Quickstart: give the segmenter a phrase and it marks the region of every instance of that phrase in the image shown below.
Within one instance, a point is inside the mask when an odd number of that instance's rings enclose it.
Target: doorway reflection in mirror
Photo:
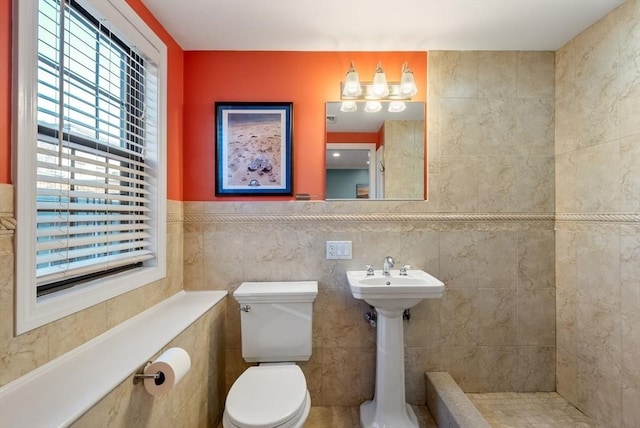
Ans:
[[[359,143],[328,143],[326,153],[326,199],[363,199],[376,198],[375,163],[376,149],[375,144]],[[362,190],[367,187],[366,197]]]

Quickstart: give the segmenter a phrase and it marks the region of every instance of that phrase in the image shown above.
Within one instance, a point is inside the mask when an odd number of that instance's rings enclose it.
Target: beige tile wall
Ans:
[[[360,211],[343,221],[323,211],[333,212],[339,208],[323,202],[291,203],[185,203],[185,288],[190,289],[224,289],[232,293],[243,280],[318,280],[320,291],[314,305],[313,356],[309,362],[303,363],[314,405],[355,405],[372,397],[375,368],[375,330],[362,318],[369,305],[352,297],[345,276],[346,270],[363,268],[366,263],[374,263],[379,268],[384,255],[392,254],[398,263],[408,263],[424,269],[447,282],[447,291],[442,299],[422,302],[412,310],[412,318],[405,326],[407,397],[411,403],[425,403],[424,371],[450,371],[463,388],[470,391],[553,390],[555,345],[553,277],[553,221],[519,221],[455,222],[442,215],[441,221],[419,220],[375,220],[385,217],[377,211],[366,216],[367,209],[377,204],[342,203],[341,213]],[[239,316],[236,302],[229,296],[227,323],[227,386],[231,384],[246,366],[241,357]],[[349,261],[326,261],[325,240],[352,240],[355,258]],[[266,214],[268,210],[281,210],[280,214]],[[231,214],[237,209],[243,214]]]
[[[558,221],[556,239],[557,303],[557,390],[565,398],[604,426],[640,427],[640,271],[640,111],[640,0],[629,1],[564,46],[556,54],[556,202]]]
[[[425,142],[424,121],[406,121],[394,120],[385,122],[384,127],[384,192],[385,198],[406,199],[424,199],[424,152]]]
[[[102,427],[119,428],[142,427],[216,427],[220,423],[224,405],[225,393],[224,340],[225,304],[222,302],[206,313],[166,346],[158,355],[168,348],[176,346],[185,349],[191,357],[192,365],[188,373],[168,394],[156,397],[149,395],[141,383],[134,385],[131,377],[125,380],[102,400],[75,422],[72,426],[76,428],[95,428]]]
[[[552,52],[449,52],[431,51],[429,55],[428,115],[429,197],[439,212],[475,212],[490,213],[509,212],[552,213],[554,209],[554,57]]]

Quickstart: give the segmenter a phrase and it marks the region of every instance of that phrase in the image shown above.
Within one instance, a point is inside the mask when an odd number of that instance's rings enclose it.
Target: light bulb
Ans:
[[[342,101],[340,109],[343,112],[353,112],[357,111],[357,105],[355,101]]]
[[[417,89],[414,78],[413,73],[408,66],[408,62],[404,62],[402,69],[402,73],[400,85],[400,92],[403,97],[411,97],[417,94]]]
[[[405,102],[401,101],[391,101],[389,104],[388,111],[393,113],[397,112],[401,112],[405,110],[406,106]]]
[[[379,61],[376,70],[374,74],[372,90],[374,97],[386,97],[389,93],[389,89],[387,83],[386,76]]]
[[[351,62],[350,67],[346,75],[343,91],[342,95],[346,97],[356,97],[361,95],[362,91],[358,75],[353,62]]]
[[[378,101],[367,101],[366,105],[365,106],[365,112],[370,113],[374,113],[379,112],[382,108],[382,104]]]

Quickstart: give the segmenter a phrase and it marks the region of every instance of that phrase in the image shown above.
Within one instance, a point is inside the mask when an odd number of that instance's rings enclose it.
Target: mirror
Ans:
[[[365,101],[357,102],[357,110],[353,112],[344,112],[340,110],[342,102],[326,102],[326,199],[391,199],[420,200],[424,199],[425,129],[425,115],[424,102],[405,102],[407,108],[401,112],[388,112],[390,101],[382,102],[382,109],[375,113],[365,112]]]

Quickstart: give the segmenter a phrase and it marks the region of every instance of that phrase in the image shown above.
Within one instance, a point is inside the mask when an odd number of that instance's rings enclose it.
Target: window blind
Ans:
[[[154,258],[153,238],[149,232],[149,189],[154,176],[147,154],[157,140],[156,101],[157,83],[154,64],[147,62],[109,30],[107,22],[98,21],[72,0],[39,0],[38,35],[38,87],[37,110],[38,129],[37,156],[37,214],[36,273],[39,293],[84,281],[88,276],[105,275],[126,267],[135,267]]]

